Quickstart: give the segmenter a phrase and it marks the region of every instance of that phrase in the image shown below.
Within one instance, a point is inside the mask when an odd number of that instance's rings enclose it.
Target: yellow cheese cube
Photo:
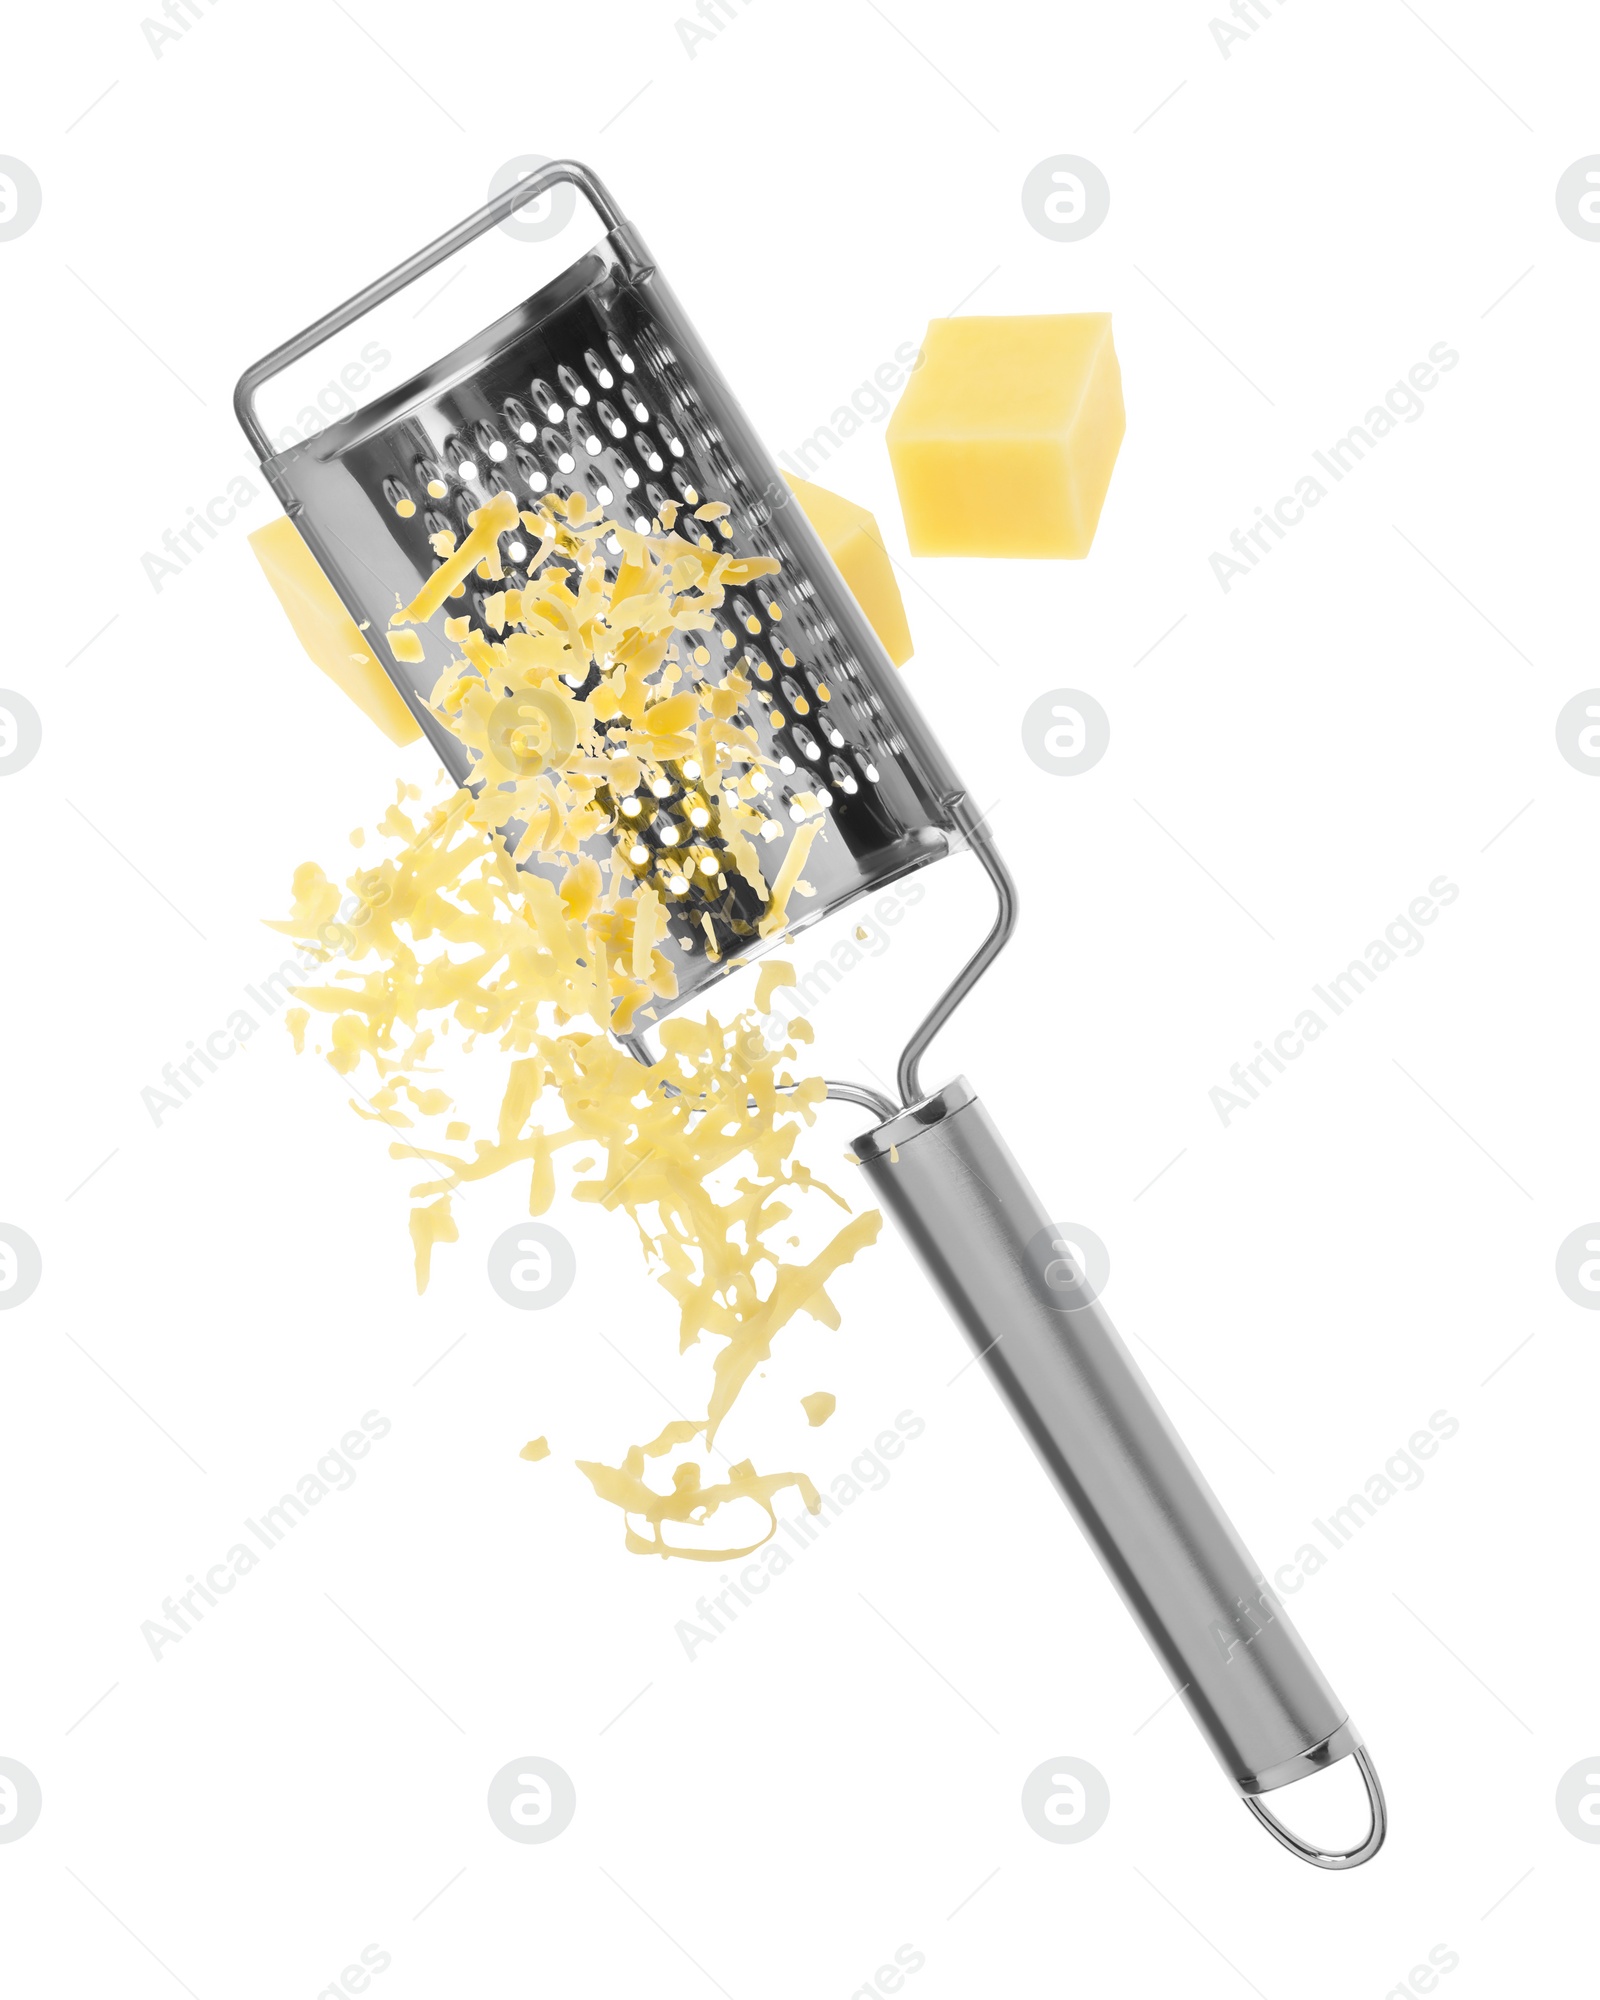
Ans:
[[[291,519],[282,516],[249,536],[250,545],[306,653],[396,745],[405,745],[419,738],[421,729],[394,684],[317,563]]]
[[[930,321],[919,365],[912,373],[885,433],[910,546],[913,554],[1052,558],[1085,556],[1091,546],[1125,426],[1121,381],[1108,312],[1046,316],[970,317]]]
[[[896,667],[911,657],[913,646],[893,568],[872,513],[826,489],[785,473],[786,481]]]

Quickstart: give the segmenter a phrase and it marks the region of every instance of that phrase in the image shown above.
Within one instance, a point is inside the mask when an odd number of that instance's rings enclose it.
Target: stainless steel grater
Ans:
[[[468,515],[504,488],[522,501],[578,490],[645,529],[667,501],[727,503],[732,549],[777,557],[780,571],[730,599],[707,638],[750,671],[749,713],[783,804],[808,791],[827,809],[827,830],[804,864],[816,895],[791,913],[792,932],[961,846],[977,854],[994,884],[1000,909],[991,933],[913,1035],[898,1067],[899,1104],[860,1084],[829,1083],[829,1095],[867,1107],[879,1122],[855,1143],[863,1170],[974,1345],[1246,1804],[1284,1846],[1320,1868],[1353,1868],[1379,1851],[1387,1825],[1382,1790],[1361,1739],[1169,1422],[977,1098],[963,1079],[925,1095],[919,1073],[926,1047],[1012,934],[1014,889],[986,827],[831,560],[628,222],[586,167],[557,161],[540,169],[246,371],[234,406],[269,481],[352,616],[381,635],[397,602],[409,602],[436,567],[430,534],[466,530]],[[331,428],[275,456],[254,407],[263,384],[540,194],[565,181],[584,193],[605,227],[605,239],[542,289],[430,368]],[[671,906],[680,992],[655,1012],[680,1008],[720,978],[725,961],[757,954],[762,907],[730,868],[718,888],[691,885]],[[1350,1755],[1356,1758],[1371,1804],[1371,1830],[1356,1848],[1334,1853],[1302,1841],[1265,1808],[1260,1797]],[[427,700],[457,648],[422,626],[423,662],[385,666],[452,777],[465,782],[471,760]],[[629,835],[659,842],[691,780],[669,771],[656,820]],[[520,587],[525,549],[513,529],[501,540],[508,587]],[[470,586],[462,614],[484,623],[485,599]],[[640,1034],[626,1043],[650,1061]]]
[[[396,602],[409,602],[437,564],[429,535],[446,527],[465,537],[468,515],[501,487],[528,501],[577,489],[645,529],[666,501],[721,500],[731,506],[729,548],[777,557],[780,573],[733,597],[707,636],[718,655],[746,664],[755,694],[747,715],[775,772],[775,820],[788,833],[793,796],[806,789],[829,807],[831,837],[813,847],[805,872],[815,891],[790,927],[811,923],[948,851],[958,832],[959,782],[883,657],[871,629],[639,241],[592,175],[575,166],[564,170],[589,198],[609,232],[604,241],[535,295],[414,380],[275,458],[253,407],[262,383],[479,234],[509,210],[494,203],[251,369],[237,387],[235,408],[277,494],[357,623],[370,620],[377,651]],[[723,960],[751,948],[762,906],[732,869],[727,890],[675,899],[671,906],[680,1006],[720,978],[701,920],[710,913]],[[470,760],[426,698],[457,648],[424,625],[424,661],[408,669],[384,662],[449,773],[460,783]],[[679,784],[632,833],[657,844],[687,787]],[[525,582],[514,535],[505,545],[506,588]],[[469,591],[465,613],[483,624],[484,591]],[[551,176],[548,169],[519,185],[520,203]],[[611,858],[603,836],[595,858]]]

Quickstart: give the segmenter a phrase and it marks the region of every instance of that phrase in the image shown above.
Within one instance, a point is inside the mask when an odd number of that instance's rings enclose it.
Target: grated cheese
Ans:
[[[346,879],[355,909],[315,863],[295,871],[292,913],[275,927],[307,943],[323,975],[298,991],[291,1021],[298,1048],[315,1021],[326,1061],[358,1086],[352,1109],[392,1128],[391,1157],[422,1166],[409,1219],[418,1291],[428,1286],[435,1248],[460,1239],[453,1203],[461,1188],[510,1172],[525,1186],[528,1214],[544,1214],[560,1194],[627,1215],[654,1276],[675,1304],[678,1351],[712,1347],[705,1416],[676,1421],[614,1463],[575,1460],[597,1495],[623,1511],[629,1551],[715,1561],[749,1553],[775,1531],[774,1495],[793,1487],[813,1512],[821,1503],[803,1472],[760,1474],[747,1458],[714,1477],[705,1466],[742,1392],[798,1316],[839,1326],[828,1282],[878,1235],[877,1212],[853,1215],[804,1262],[776,1240],[808,1197],[848,1206],[794,1155],[827,1092],[821,1077],[794,1075],[803,1022],[770,1049],[758,1020],[795,968],[778,960],[762,966],[752,1015],[661,1023],[662,1058],[647,1070],[612,1039],[679,989],[668,951],[674,900],[720,864],[701,844],[715,809],[722,854],[765,903],[758,937],[776,938],[826,818],[808,793],[769,891],[752,842],[785,832],[755,801],[771,789],[756,732],[733,720],[752,691],[747,672],[683,637],[709,628],[727,593],[777,568],[675,533],[676,507],[662,507],[660,531],[645,535],[591,510],[581,493],[522,512],[504,492],[470,515],[466,540],[434,536],[439,565],[387,634],[397,658],[421,659],[423,623],[457,651],[431,691],[431,707],[468,749],[469,782],[426,803],[405,784],[374,830],[379,851]],[[485,601],[492,638],[457,615],[431,623],[473,575],[501,584],[500,536],[519,524],[540,541],[522,590],[494,590]],[[438,1081],[447,1042],[498,1068],[498,1109],[488,1130]],[[691,844],[651,853],[633,831],[672,788],[659,782],[668,766],[681,772]],[[705,1547],[706,1523],[735,1502],[766,1516],[766,1532],[747,1547]],[[831,1395],[801,1399],[813,1426],[833,1412]],[[513,866],[537,854],[559,878]],[[530,1460],[549,1454],[543,1436],[521,1449]],[[609,863],[585,849],[610,835]],[[697,516],[724,525],[715,502]],[[521,826],[509,857],[502,834]]]

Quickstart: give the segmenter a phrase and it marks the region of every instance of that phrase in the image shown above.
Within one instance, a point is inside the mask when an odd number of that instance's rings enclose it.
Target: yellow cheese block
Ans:
[[[248,536],[249,542],[306,653],[396,745],[407,745],[421,735],[418,723],[288,516],[279,518]]]
[[[898,667],[911,657],[913,646],[893,568],[872,513],[826,489],[785,473],[786,481],[873,628],[892,662]]]
[[[919,365],[912,373],[885,432],[910,547],[914,554],[1081,559],[1091,546],[1125,427],[1121,380],[1108,312],[1046,316],[968,317],[930,321]]]

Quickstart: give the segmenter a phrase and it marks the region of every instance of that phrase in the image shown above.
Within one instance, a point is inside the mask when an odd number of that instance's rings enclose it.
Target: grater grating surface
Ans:
[[[630,227],[616,220],[601,244],[481,334],[361,411],[262,464],[277,493],[357,623],[369,623],[381,658],[390,614],[413,597],[437,565],[430,536],[446,528],[464,539],[470,514],[505,489],[523,506],[581,491],[592,505],[644,533],[670,500],[685,508],[721,500],[730,514],[706,531],[732,554],[774,556],[779,572],[735,589],[704,631],[687,637],[721,666],[742,664],[753,691],[737,721],[755,729],[771,782],[768,855],[775,870],[803,813],[795,796],[809,792],[827,811],[804,868],[813,895],[788,907],[792,933],[948,852],[960,831],[961,788],[838,572]],[[668,904],[680,991],[653,1014],[673,1011],[768,943],[756,931],[765,906],[731,865],[711,883],[695,872]],[[650,878],[666,849],[722,852],[715,791],[703,775],[668,763],[625,838],[650,856],[635,872]],[[434,623],[420,627],[422,663],[383,662],[452,777],[465,782],[471,760],[427,697],[458,652]],[[522,587],[528,539],[511,530],[500,539],[506,589]],[[449,608],[493,637],[485,618],[487,592],[475,577]],[[256,436],[250,395],[288,350],[279,350],[240,384],[240,417]],[[603,868],[611,863],[618,836],[603,833],[589,847]]]

